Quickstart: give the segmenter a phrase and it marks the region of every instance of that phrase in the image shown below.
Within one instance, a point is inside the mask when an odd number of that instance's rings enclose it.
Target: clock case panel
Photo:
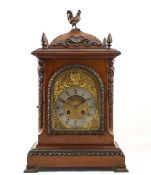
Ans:
[[[114,144],[113,127],[113,87],[113,72],[114,74],[113,61],[114,57],[115,57],[121,53],[118,50],[110,49],[55,49],[39,49],[31,53],[37,56],[40,62],[38,70],[39,70],[39,99],[39,129],[38,142],[38,146],[45,144],[85,144],[93,145],[94,144]],[[57,138],[55,134],[48,134],[48,90],[49,82],[53,75],[59,70],[63,67],[70,65],[86,65],[91,68],[94,69],[101,79],[103,83],[104,89],[104,134],[86,134],[88,135],[77,134],[71,135],[67,134],[61,135],[57,134]],[[42,71],[42,76],[41,74]]]
[[[96,71],[89,66],[87,65],[81,64],[77,65],[79,64],[71,65],[73,64],[64,66],[55,72],[53,76],[50,78],[48,88],[48,112],[47,116],[48,128],[48,134],[70,135],[89,135],[100,134],[104,134],[104,86],[100,76],[98,75]],[[72,72],[73,70],[76,71],[82,71],[89,75],[94,81],[95,85],[96,85],[97,97],[96,102],[98,103],[97,105],[96,103],[98,112],[99,128],[93,129],[82,129],[78,130],[78,128],[68,129],[61,129],[61,128],[57,130],[52,127],[53,122],[52,120],[54,104],[55,103],[52,95],[54,92],[54,86],[59,77],[66,73],[67,74],[69,73],[67,72]],[[76,86],[73,87],[77,87],[77,83],[76,82]],[[84,74],[83,75],[84,77]]]
[[[125,157],[122,151],[114,141],[113,128],[113,83],[114,69],[113,65],[114,61],[114,58],[120,54],[120,52],[116,50],[112,49],[104,50],[89,49],[73,50],[66,49],[66,51],[59,49],[57,51],[52,49],[45,51],[45,49],[38,49],[31,54],[38,56],[39,62],[39,103],[39,129],[38,142],[31,149],[28,154],[27,159],[27,168],[24,172],[35,172],[49,170],[70,170],[74,169],[79,170],[99,170],[106,169],[110,170],[123,172],[127,171],[125,164]],[[84,135],[65,135],[67,134],[62,135],[48,134],[48,88],[49,82],[54,73],[58,70],[64,66],[74,64],[87,65],[93,68],[101,78],[105,88],[104,97],[104,134]],[[51,155],[54,150],[56,154]],[[62,155],[62,151],[66,152]],[[78,155],[74,153],[78,151]],[[85,150],[84,153],[80,151]]]

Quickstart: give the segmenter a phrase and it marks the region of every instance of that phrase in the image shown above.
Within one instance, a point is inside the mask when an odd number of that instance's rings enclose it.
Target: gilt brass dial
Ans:
[[[51,79],[49,83],[48,92],[48,133],[56,133],[58,134],[63,133],[68,134],[66,133],[73,134],[75,133],[80,134],[84,134],[85,132],[91,134],[104,131],[104,117],[103,113],[104,93],[103,84],[101,80],[95,71],[85,65],[70,65],[58,70]]]

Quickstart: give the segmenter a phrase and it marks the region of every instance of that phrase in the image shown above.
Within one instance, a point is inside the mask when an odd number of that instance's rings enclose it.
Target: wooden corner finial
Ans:
[[[48,40],[44,32],[43,32],[41,40],[42,44],[42,48],[48,48]]]
[[[112,37],[110,33],[109,34],[107,38],[107,45],[109,49],[111,46],[112,41]]]
[[[107,42],[106,38],[104,36],[103,43],[103,47],[106,48]]]

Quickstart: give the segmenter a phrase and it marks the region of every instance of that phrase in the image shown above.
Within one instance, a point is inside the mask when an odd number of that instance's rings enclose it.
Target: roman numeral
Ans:
[[[83,96],[85,94],[86,90],[85,90],[82,95]]]
[[[74,124],[75,125],[77,125],[77,121],[75,119]]]
[[[77,94],[77,89],[74,89],[74,94]]]
[[[64,92],[68,95],[66,96],[70,96],[69,92],[67,91]]]
[[[60,118],[62,116],[65,114],[63,113],[60,113],[58,114]]]
[[[56,110],[57,109],[63,108],[63,106],[56,106]]]
[[[92,114],[88,112],[87,115],[88,117],[92,116]]]
[[[69,118],[66,120],[66,124],[69,124],[70,119]]]

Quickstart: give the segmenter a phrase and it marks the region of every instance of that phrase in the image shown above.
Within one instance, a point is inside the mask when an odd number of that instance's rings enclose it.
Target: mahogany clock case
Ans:
[[[110,33],[108,38],[103,40],[102,42],[92,35],[84,33],[79,29],[76,28],[71,30],[71,31],[56,38],[49,44],[44,33],[42,37],[42,42],[43,48],[34,51],[31,53],[38,58],[39,68],[38,66],[39,82],[39,128],[38,141],[30,150],[27,156],[27,167],[25,172],[36,172],[46,170],[60,170],[64,169],[68,170],[75,169],[88,169],[93,170],[104,169],[116,171],[127,171],[125,164],[125,157],[122,151],[114,140],[113,129],[113,88],[114,66],[114,58],[120,54],[119,51],[110,48],[112,40]],[[79,130],[74,126],[71,130],[65,128],[57,118],[53,117],[52,112],[53,108],[51,99],[55,97],[56,90],[52,91],[51,87],[59,87],[57,76],[59,77],[65,71],[70,68],[72,70],[79,68],[82,70],[89,72],[92,78],[96,77],[96,82],[100,80],[100,84],[99,88],[100,92],[99,96],[100,104],[97,100],[96,106],[99,103],[100,108],[98,108],[99,112],[99,124],[95,129],[97,119],[93,120],[95,124]],[[79,85],[80,75],[73,75],[76,84]],[[60,84],[63,84],[66,80],[62,79]],[[91,84],[92,80],[88,83]]]

